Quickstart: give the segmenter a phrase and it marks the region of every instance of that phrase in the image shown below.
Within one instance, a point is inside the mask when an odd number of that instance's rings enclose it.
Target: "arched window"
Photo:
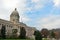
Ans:
[[[8,25],[7,26],[8,28]]]

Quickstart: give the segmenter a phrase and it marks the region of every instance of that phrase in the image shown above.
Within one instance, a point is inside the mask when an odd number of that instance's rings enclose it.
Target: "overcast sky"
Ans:
[[[52,29],[60,28],[60,0],[0,0],[0,18],[2,19],[9,20],[9,19],[11,12],[15,9],[13,8],[17,8],[18,11],[20,16],[20,21],[28,25],[28,26],[35,27],[40,30],[43,28]]]

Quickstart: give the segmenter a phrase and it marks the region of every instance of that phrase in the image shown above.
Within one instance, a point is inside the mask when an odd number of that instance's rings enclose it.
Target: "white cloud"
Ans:
[[[32,0],[32,2],[36,3],[40,1],[41,0]]]
[[[31,2],[33,5],[32,9],[34,10],[38,10],[44,8],[46,5],[47,4],[52,1],[50,0],[31,0]]]
[[[56,7],[60,7],[60,0],[53,0],[54,6]]]
[[[40,4],[36,4],[34,8],[36,9],[40,9],[44,7],[44,5]]]
[[[16,8],[20,7],[21,8],[26,6],[26,2],[25,4],[26,1],[22,0],[2,0],[2,6],[3,4],[4,8],[8,9],[9,8]]]
[[[4,7],[7,8],[13,8],[18,7],[19,1],[20,0],[2,0],[3,4]]]
[[[30,0],[32,1],[26,4],[33,4],[29,6],[31,7],[26,7],[29,9],[26,9],[30,11],[34,10],[38,10],[44,7],[44,3],[41,3],[44,1],[38,0]]]
[[[60,15],[50,15],[45,17],[44,17],[40,19],[39,20],[37,23],[39,27],[38,26],[38,30],[41,26],[41,30],[43,28],[52,29],[56,28],[60,28]]]

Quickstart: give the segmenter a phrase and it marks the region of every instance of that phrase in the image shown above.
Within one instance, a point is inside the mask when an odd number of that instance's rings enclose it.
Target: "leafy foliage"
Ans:
[[[20,30],[20,36],[18,36],[22,39],[25,39],[26,37],[26,31],[24,27],[21,27]]]
[[[4,25],[2,25],[1,31],[1,35],[4,40],[6,38],[5,31],[6,29]]]
[[[38,30],[34,32],[35,38],[35,40],[42,40],[42,36],[40,32]]]
[[[50,34],[49,33],[48,29],[43,28],[41,31],[41,33],[43,38],[48,38],[46,37]]]
[[[51,34],[52,38],[55,38],[55,34],[52,30]]]

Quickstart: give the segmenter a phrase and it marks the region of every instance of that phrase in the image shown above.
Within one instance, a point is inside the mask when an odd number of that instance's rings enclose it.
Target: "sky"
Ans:
[[[18,13],[19,11],[20,18],[20,22],[22,22],[31,27],[35,27],[36,29],[40,30],[44,28],[46,28],[50,30],[51,29],[53,29],[60,28],[60,0],[0,0],[0,18],[6,20],[10,20],[10,15],[14,9],[15,8],[17,8]]]

